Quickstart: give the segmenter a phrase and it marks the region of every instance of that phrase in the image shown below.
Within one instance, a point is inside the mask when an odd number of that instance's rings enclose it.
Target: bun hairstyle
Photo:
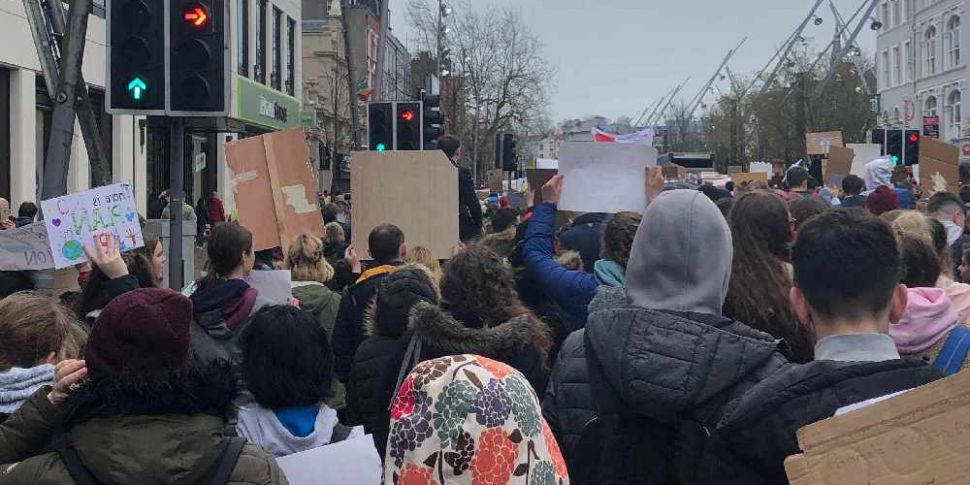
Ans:
[[[331,280],[334,275],[334,269],[325,259],[323,253],[324,244],[319,238],[308,234],[300,234],[289,244],[284,260],[283,267],[290,270],[292,281],[309,281],[325,283]]]

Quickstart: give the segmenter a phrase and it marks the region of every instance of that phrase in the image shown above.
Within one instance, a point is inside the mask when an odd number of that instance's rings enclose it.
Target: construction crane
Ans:
[[[755,78],[749,87],[750,90],[758,80],[765,79],[761,89],[762,94],[767,91],[770,87],[781,68],[785,63],[794,47],[796,43],[803,39],[802,34],[810,21],[814,18],[818,18],[816,12],[824,0],[816,0],[816,2],[808,14],[788,39],[784,45],[780,48],[765,67]],[[774,60],[774,66],[769,75],[765,78],[764,73]]]
[[[837,52],[833,52],[833,59],[839,59],[843,58],[846,49],[850,46],[854,45],[855,41],[862,29],[873,13],[877,6],[877,0],[866,0],[863,5],[868,4],[868,8],[856,25],[852,33],[844,45]],[[821,95],[827,85],[834,76],[836,66],[834,62],[830,67],[826,75],[819,84],[816,91],[817,95]]]
[[[655,113],[651,114],[646,123],[648,127],[652,126],[661,120],[669,107],[673,101],[683,88],[688,83],[691,78],[689,76],[684,82],[677,86],[667,99],[666,102],[660,110]]]
[[[710,90],[712,85],[730,60],[737,52],[746,41],[748,37],[744,37],[741,41],[734,49],[729,50],[726,56],[708,81],[688,104],[689,108],[686,117],[687,120],[692,119],[695,112],[702,102],[704,96],[708,90]]]

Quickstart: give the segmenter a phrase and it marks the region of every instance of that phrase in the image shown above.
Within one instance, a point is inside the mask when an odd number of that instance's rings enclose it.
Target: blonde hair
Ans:
[[[340,223],[336,222],[331,222],[325,225],[325,229],[326,241],[331,244],[337,244],[345,242],[345,234],[343,228]]]
[[[11,367],[32,367],[37,365],[52,353],[59,355],[70,331],[71,326],[76,324],[72,312],[52,299],[35,293],[27,292],[19,292],[0,300],[0,370],[5,370]]]
[[[423,266],[430,271],[433,281],[436,283],[440,281],[442,272],[439,260],[435,256],[430,250],[422,246],[415,246],[409,250],[405,258],[405,262],[410,263],[415,263]]]
[[[897,236],[897,240],[901,242],[903,236],[908,235],[919,239],[928,244],[931,248],[933,247],[932,230],[930,224],[925,215],[919,212],[911,210],[906,210],[897,215],[892,221],[893,228]]]
[[[291,271],[291,281],[309,281],[323,283],[330,281],[334,275],[334,269],[325,259],[323,255],[323,242],[317,237],[307,234],[300,234],[290,244],[284,259],[283,268]]]
[[[79,359],[83,358],[83,352],[88,338],[88,334],[79,324],[73,324],[68,327],[68,331],[57,357],[59,361],[70,359]]]

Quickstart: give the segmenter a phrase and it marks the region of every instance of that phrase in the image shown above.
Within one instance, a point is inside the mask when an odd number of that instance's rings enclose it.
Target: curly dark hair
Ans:
[[[813,347],[806,328],[798,322],[790,306],[788,295],[793,285],[792,278],[786,265],[790,260],[789,246],[793,238],[790,226],[788,209],[784,201],[776,195],[768,192],[753,192],[744,195],[736,202],[730,213],[729,221],[732,232],[734,252],[729,290],[723,310],[724,315],[740,321],[754,328],[785,340],[791,348],[794,361],[801,363],[813,360]]]
[[[640,214],[633,212],[619,212],[610,217],[605,227],[601,252],[601,256],[616,263],[626,269],[634,238],[642,218]]]

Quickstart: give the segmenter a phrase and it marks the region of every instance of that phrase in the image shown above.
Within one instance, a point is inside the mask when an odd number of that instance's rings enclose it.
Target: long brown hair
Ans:
[[[789,258],[789,246],[793,239],[788,209],[784,201],[776,195],[765,192],[753,192],[744,195],[736,202],[730,213],[729,221],[732,232],[734,252],[731,278],[723,312],[727,316],[786,341],[790,345],[795,362],[807,362],[813,360],[813,350],[807,329],[798,322],[790,306],[788,295],[793,283],[787,265]]]
[[[334,269],[325,259],[323,253],[323,242],[318,238],[312,235],[303,233],[297,236],[290,244],[284,259],[283,268],[290,269],[292,281],[309,281],[325,283],[331,280],[334,275]]]

